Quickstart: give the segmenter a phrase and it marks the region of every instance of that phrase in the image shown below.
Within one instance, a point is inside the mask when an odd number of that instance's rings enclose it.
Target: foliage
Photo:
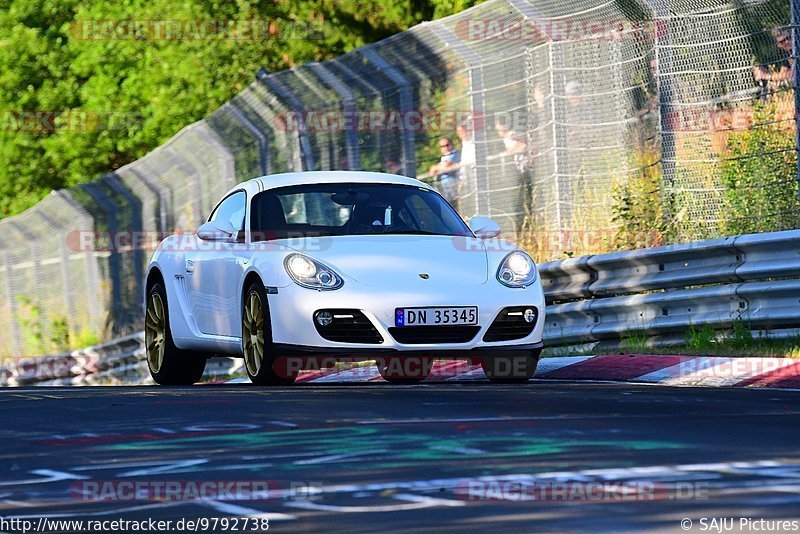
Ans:
[[[685,335],[685,345],[692,351],[701,351],[706,352],[717,346],[717,335],[712,325],[706,324],[698,328],[691,324]]]
[[[734,322],[731,334],[726,340],[732,347],[740,349],[752,346],[754,340],[750,329],[746,323],[741,318],[737,318]]]
[[[721,166],[722,183],[725,187],[725,205],[722,211],[721,232],[725,235],[731,235],[774,231],[795,228],[798,220],[797,154],[794,148],[795,142],[794,123],[778,120],[779,100],[772,100],[766,103],[755,103],[751,128],[731,133],[727,140],[726,149]]]
[[[41,304],[24,295],[17,296],[20,308],[17,312],[16,317],[26,346],[31,353],[38,354],[43,354],[55,352],[62,352],[76,348],[90,345],[94,343],[80,344],[87,341],[96,341],[98,336],[88,336],[84,334],[77,336],[71,336],[68,322],[66,317],[60,316],[49,319]]]
[[[620,341],[620,347],[624,353],[629,353],[646,352],[648,348],[648,335],[643,331],[633,331],[622,337]]]
[[[41,305],[32,301],[29,297],[22,295],[17,297],[19,304],[22,309],[17,312],[17,318],[26,345],[31,352],[38,354],[43,354],[46,350],[45,336],[43,330],[41,318],[43,314]]]
[[[649,146],[644,150],[637,153],[632,166],[640,170],[631,175],[627,182],[616,184],[613,190],[612,221],[620,225],[613,239],[613,246],[620,250],[652,247],[664,244],[670,229],[664,215],[664,200],[662,196],[662,172],[658,163],[659,155],[655,147]]]
[[[15,214],[31,206],[50,190],[89,181],[143,156],[187,125],[202,118],[250,84],[260,65],[273,72],[306,62],[324,60],[395,33],[427,19],[448,15],[475,4],[477,0],[408,0],[379,4],[358,0],[186,0],[178,3],[167,0],[103,2],[96,0],[11,0],[0,5],[0,122],[0,217]],[[267,38],[99,39],[112,33],[99,31],[92,21],[269,21]],[[19,111],[76,111],[88,127],[24,127]],[[65,113],[58,119],[62,125],[73,124]]]

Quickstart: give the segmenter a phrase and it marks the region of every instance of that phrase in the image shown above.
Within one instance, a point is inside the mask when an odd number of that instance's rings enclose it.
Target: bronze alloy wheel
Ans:
[[[264,330],[264,309],[263,304],[259,295],[255,290],[251,289],[248,294],[245,304],[243,323],[243,347],[245,362],[247,369],[251,375],[258,375],[263,363],[265,347]]]
[[[163,364],[166,347],[166,316],[163,302],[160,295],[156,292],[151,292],[146,311],[145,332],[146,353],[148,364],[152,372],[158,374]]]

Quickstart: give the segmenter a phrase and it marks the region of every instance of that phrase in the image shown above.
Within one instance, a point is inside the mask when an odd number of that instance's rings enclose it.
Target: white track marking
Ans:
[[[447,378],[446,381],[457,381],[486,380],[485,374],[480,366],[478,366],[472,370],[462,374]]]
[[[716,357],[697,357],[686,360],[674,365],[632,379],[633,382],[652,382],[665,385],[680,386],[704,386],[708,387],[733,386],[747,379],[763,374],[777,371],[786,367],[798,364],[797,360],[786,358],[766,358],[746,357],[738,358]]]
[[[396,494],[391,498],[406,502],[406,504],[399,504],[354,506],[328,505],[310,501],[295,501],[287,502],[284,506],[309,510],[348,513],[392,512],[413,510],[443,506],[450,507],[464,506],[467,503],[460,501],[408,494]]]
[[[345,382],[364,382],[372,380],[380,375],[376,365],[371,366],[357,366],[347,369],[338,370],[311,380],[305,381],[308,383]]]
[[[562,357],[544,358],[540,359],[537,367],[535,376],[544,374],[572,365],[579,363],[592,358],[592,356],[572,356],[570,357]]]
[[[9,481],[0,481],[0,486],[8,486],[25,485],[46,483],[67,480],[84,480],[90,478],[83,476],[65,472],[46,469],[31,470],[31,474],[40,475],[45,478],[28,479]]]
[[[403,494],[396,494],[392,496],[394,499],[411,502],[421,503],[426,504],[432,507],[437,506],[457,507],[464,506],[466,503],[460,500],[437,498],[419,495],[405,493]]]
[[[267,512],[245,507],[239,505],[226,502],[211,500],[200,500],[191,502],[212,508],[217,511],[238,517],[248,517],[260,519],[262,518],[266,519],[279,521],[284,520],[293,520],[297,517],[290,514]]]
[[[345,460],[348,461],[358,457],[370,456],[374,454],[388,452],[383,450],[371,450],[368,452],[361,453],[341,454],[331,455],[302,460],[298,460],[292,463],[295,465],[310,465],[324,463],[334,463],[341,460]]]
[[[209,461],[206,459],[192,459],[190,460],[185,460],[168,463],[162,463],[160,467],[156,467],[141,469],[120,473],[117,477],[135,477],[155,474],[159,474],[177,472],[177,470],[204,464]]]

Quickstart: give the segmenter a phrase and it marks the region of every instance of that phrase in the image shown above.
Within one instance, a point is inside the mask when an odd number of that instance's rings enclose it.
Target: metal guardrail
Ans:
[[[798,336],[800,325],[800,230],[740,236],[699,242],[568,259],[540,264],[539,270],[548,303],[544,337],[546,346],[572,345],[595,342],[617,342],[635,334],[648,336],[653,344],[679,343],[690,326],[711,325],[716,331],[729,329],[740,320],[751,330],[769,331],[768,337]],[[143,334],[137,333],[79,351],[41,358],[17,359],[0,367],[0,385],[146,384],[151,382],[144,359]],[[209,361],[206,376],[226,376],[241,369],[241,362],[227,357]]]
[[[755,331],[800,327],[800,230],[747,235],[677,245],[591,256],[545,263],[539,269],[548,303],[545,342],[550,346],[622,339],[633,335],[662,336],[682,334],[692,326],[709,325],[717,330],[730,329],[740,320],[748,329]]]
[[[0,368],[0,386],[50,385],[55,386],[86,385],[145,385],[154,383],[150,376],[145,358],[143,331],[91,347],[66,353],[36,358],[15,358],[4,361]],[[243,360],[225,357],[211,358],[207,363],[204,379],[226,378],[236,373],[243,374]]]

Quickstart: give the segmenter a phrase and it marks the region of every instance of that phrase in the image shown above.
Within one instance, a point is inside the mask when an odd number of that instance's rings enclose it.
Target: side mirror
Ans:
[[[201,239],[205,241],[230,242],[235,241],[238,232],[231,227],[223,228],[218,221],[211,221],[203,224],[197,229],[197,236]]]
[[[476,216],[472,218],[471,217],[469,225],[476,236],[482,239],[487,239],[497,237],[501,232],[501,228],[497,222],[489,218],[480,216]]]

